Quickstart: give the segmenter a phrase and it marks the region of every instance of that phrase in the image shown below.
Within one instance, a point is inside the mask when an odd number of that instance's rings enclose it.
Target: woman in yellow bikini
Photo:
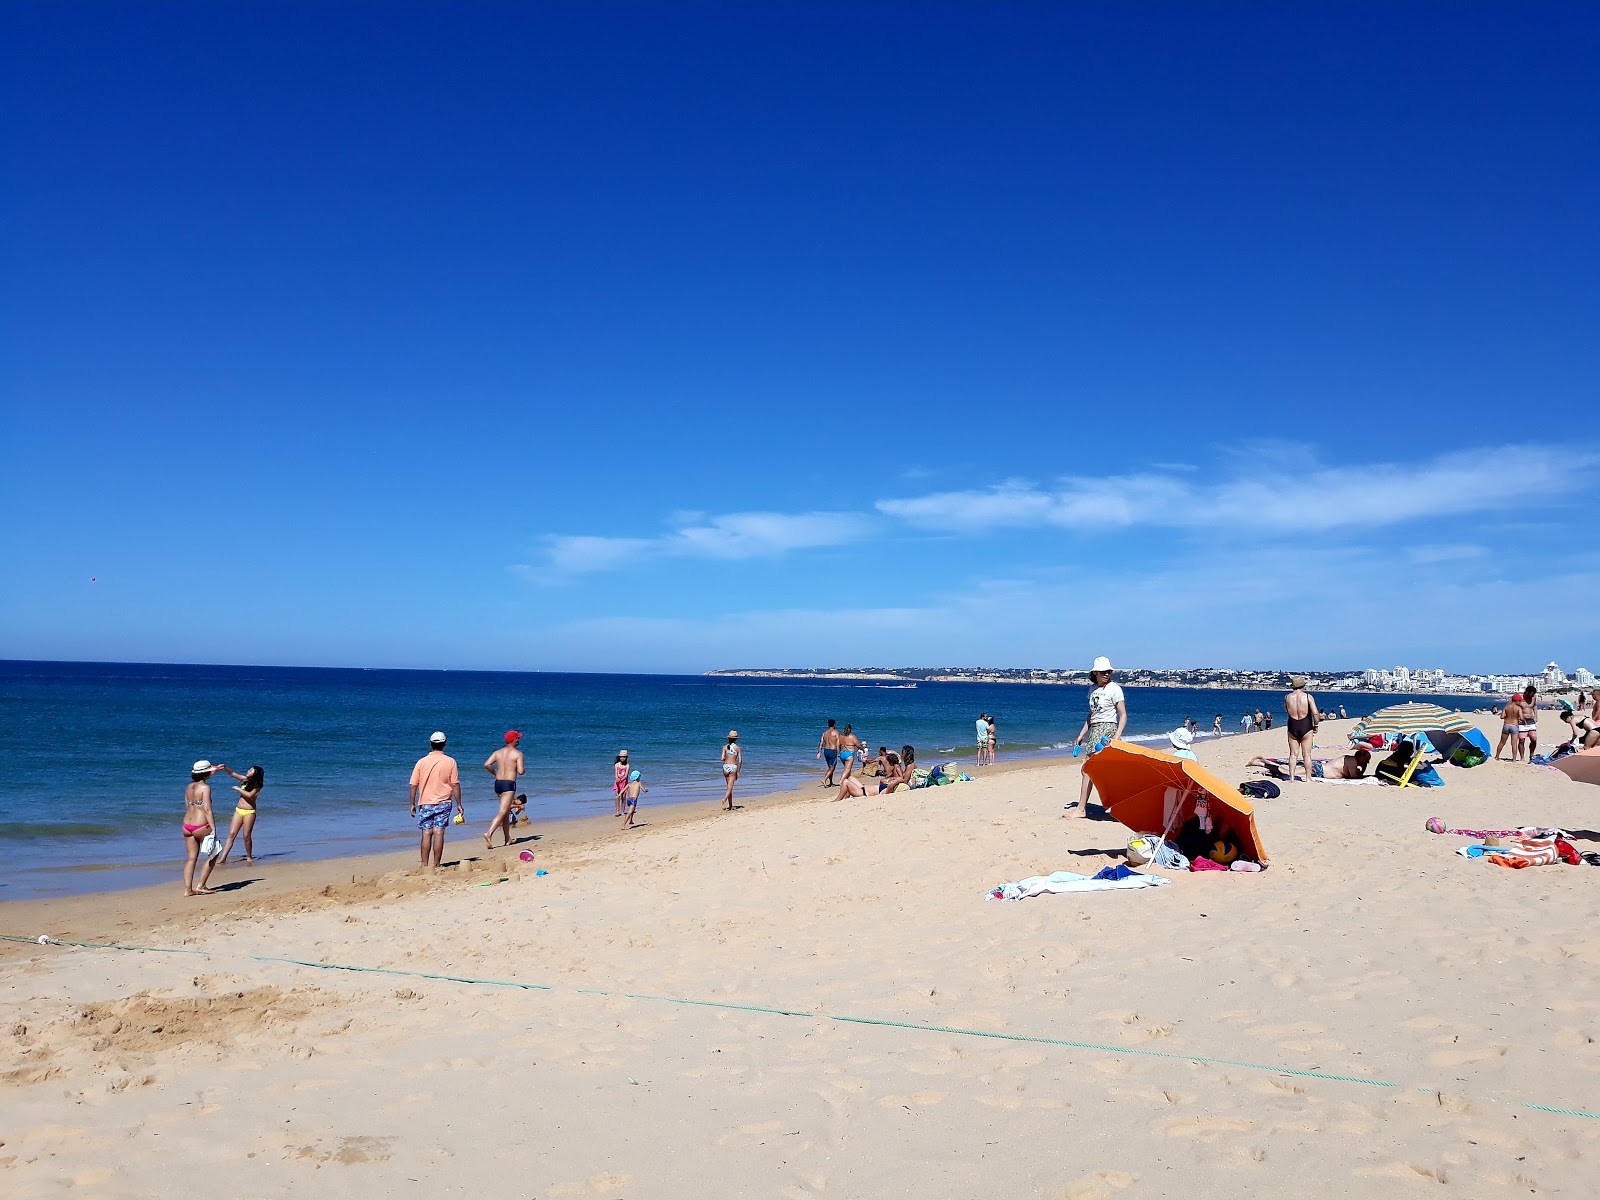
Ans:
[[[198,888],[194,887],[194,877],[201,845],[206,837],[214,833],[214,823],[209,778],[217,769],[205,759],[192,764],[191,783],[186,787],[183,829],[187,857],[184,872],[185,896],[208,895],[211,891],[207,884],[215,863],[215,859],[207,859]]]
[[[251,766],[245,775],[240,775],[224,765],[216,768],[239,780],[241,784],[233,789],[241,793],[231,824],[227,842],[219,862],[226,865],[236,838],[242,833],[245,847],[245,862],[250,863],[254,862],[252,834],[257,815],[257,804],[259,795],[264,785],[264,769],[258,765]]]

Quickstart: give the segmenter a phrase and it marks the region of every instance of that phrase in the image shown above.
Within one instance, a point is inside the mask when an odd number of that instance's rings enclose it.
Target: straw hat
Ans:
[[[726,738],[730,741],[734,741],[739,739],[739,733],[735,730],[730,730]]]

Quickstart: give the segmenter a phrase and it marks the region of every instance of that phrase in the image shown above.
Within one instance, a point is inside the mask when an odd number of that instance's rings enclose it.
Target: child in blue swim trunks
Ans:
[[[624,817],[619,832],[634,827],[634,819],[641,794],[649,790],[642,784],[640,771],[636,769],[629,773],[628,781],[623,793],[624,807]]]

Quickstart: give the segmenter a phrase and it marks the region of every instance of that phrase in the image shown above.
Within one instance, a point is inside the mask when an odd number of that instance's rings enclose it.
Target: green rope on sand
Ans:
[[[574,988],[576,994],[795,1017],[947,1035],[1045,1045],[1098,1052],[1209,1065],[1394,1090],[1402,1085],[1384,1080],[1174,1052],[1058,1038],[810,1012],[803,1010],[588,988]],[[333,963],[263,955],[243,955],[249,961],[297,966],[304,968],[374,974],[472,985],[555,992],[555,986],[396,969]],[[180,954],[219,957],[212,951],[51,940],[44,944],[80,948]],[[1490,1101],[1551,1114],[1600,1120],[1600,1112],[1519,1101]],[[0,934],[0,941],[37,944],[37,938]],[[1435,1091],[1431,1088],[1416,1088],[1420,1092]]]

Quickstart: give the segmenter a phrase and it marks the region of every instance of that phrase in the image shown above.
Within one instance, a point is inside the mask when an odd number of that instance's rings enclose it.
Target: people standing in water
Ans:
[[[465,821],[457,762],[444,752],[447,740],[443,731],[435,731],[430,737],[430,751],[415,764],[410,780],[409,792],[411,815],[417,821],[420,832],[419,854],[422,867],[437,870],[440,864],[447,826],[451,823],[452,805],[457,811],[457,820]]]
[[[1075,741],[1075,746],[1083,746],[1087,740],[1091,757],[1103,743],[1121,738],[1127,722],[1127,712],[1123,690],[1112,680],[1113,672],[1110,660],[1102,655],[1094,660],[1090,674],[1091,688],[1088,695],[1089,711],[1083,727]],[[1088,800],[1094,789],[1088,773],[1083,771],[1077,818],[1087,818]]]
[[[208,895],[213,893],[207,885],[215,864],[215,859],[207,859],[198,888],[194,887],[194,877],[202,843],[207,836],[214,834],[215,828],[209,779],[217,769],[207,760],[202,759],[192,765],[190,784],[185,789],[185,807],[182,825],[186,852],[186,863],[183,876],[185,896]]]
[[[833,786],[833,778],[839,756],[840,742],[841,738],[836,726],[836,719],[829,718],[827,722],[827,726],[820,737],[817,757],[826,762],[827,770],[822,786]]]
[[[862,752],[865,748],[864,743],[854,734],[852,725],[847,723],[840,739],[840,758],[843,763],[845,779],[851,778]]]
[[[257,818],[259,796],[264,786],[264,769],[258,765],[251,766],[243,777],[224,765],[220,765],[215,770],[226,773],[241,782],[233,789],[241,793],[231,822],[226,845],[218,861],[220,866],[227,863],[236,839],[243,833],[246,863],[253,863],[253,828]]]
[[[1222,735],[1222,729],[1223,717],[1220,713],[1215,715],[1212,730],[1214,738],[1220,738]]]
[[[614,783],[615,815],[622,817],[625,805],[624,796],[630,771],[629,766],[629,752],[625,749],[618,751],[614,761]]]
[[[1295,764],[1297,755],[1305,770],[1305,778],[1308,782],[1312,777],[1312,751],[1314,747],[1314,736],[1321,719],[1315,700],[1307,690],[1309,680],[1305,676],[1297,675],[1291,678],[1291,691],[1285,695],[1285,712],[1288,719],[1287,732],[1289,749],[1288,760],[1288,781],[1295,781]]]
[[[997,737],[995,718],[989,714],[986,718],[987,740],[987,763],[992,766],[996,763]]]
[[[624,804],[624,818],[619,832],[635,827],[635,818],[640,795],[649,790],[642,783],[640,770],[635,769],[630,772],[624,784],[623,800]]]
[[[510,833],[509,814],[516,797],[517,779],[525,770],[524,756],[520,750],[520,731],[510,730],[504,736],[504,746],[489,756],[483,768],[493,775],[498,811],[483,836],[487,848],[492,849],[492,835],[497,828],[502,831],[503,845],[510,845]]]
[[[981,713],[975,722],[977,757],[976,765],[981,767],[988,763],[989,736],[988,713]]]
[[[728,733],[726,743],[721,752],[721,767],[726,786],[723,802],[723,811],[733,811],[734,807],[733,801],[734,787],[742,768],[742,750],[738,744],[739,734],[735,729]]]

